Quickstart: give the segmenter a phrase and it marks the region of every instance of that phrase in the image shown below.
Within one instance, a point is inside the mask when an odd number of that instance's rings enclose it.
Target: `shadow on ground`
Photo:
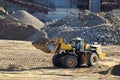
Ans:
[[[100,71],[99,74],[106,75],[107,75],[111,74],[116,76],[120,76],[120,65],[116,65],[112,67],[105,71]]]
[[[9,65],[9,67],[5,69],[0,69],[0,71],[6,71],[10,72],[19,71],[24,71],[35,70],[48,69],[48,70],[51,69],[49,70],[54,69],[67,69],[69,68],[60,67],[56,67],[52,66],[48,67],[42,67],[30,68],[20,68],[15,66],[17,65]],[[89,68],[86,66],[82,66],[75,68],[70,68],[73,69],[77,69],[81,68],[81,69],[85,68]]]
[[[29,71],[33,70],[36,71],[34,70],[46,69],[44,70],[48,69],[52,70],[50,69],[61,69],[63,68],[51,67],[36,67],[38,68],[34,68],[26,69],[16,70],[11,68],[5,69],[0,69],[0,72],[8,72],[10,74],[20,74],[15,72]],[[55,73],[47,72],[49,73],[44,73],[40,75],[50,75],[63,76],[63,77],[66,76],[75,76],[70,74],[69,74]]]
[[[42,67],[30,68],[22,69],[18,69],[11,67],[4,69],[0,69],[0,71],[12,71],[10,72],[15,71],[25,71],[34,70],[47,69],[60,69],[62,68],[52,67]]]

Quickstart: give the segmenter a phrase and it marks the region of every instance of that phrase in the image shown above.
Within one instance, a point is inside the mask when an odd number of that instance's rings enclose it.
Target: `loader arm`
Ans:
[[[49,53],[53,54],[57,53],[61,50],[71,50],[72,48],[72,46],[70,44],[66,43],[65,44],[64,38],[50,38],[52,39],[45,38],[41,38],[36,41],[33,41],[32,44],[35,48],[39,49],[47,53]],[[48,46],[54,43],[54,49],[52,50],[50,50]]]
[[[51,51],[52,54],[58,53],[60,50],[72,50],[73,49],[71,45],[67,43],[65,43],[64,37],[62,38],[55,38],[54,40],[55,46],[54,50]]]

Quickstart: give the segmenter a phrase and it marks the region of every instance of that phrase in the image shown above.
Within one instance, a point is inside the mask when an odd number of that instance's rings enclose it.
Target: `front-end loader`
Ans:
[[[45,39],[41,40],[41,39],[37,41],[32,42],[33,45],[37,48],[41,49],[45,52],[52,52],[50,53],[54,54],[52,61],[53,65],[56,67],[74,68],[77,67],[81,66],[83,64],[87,64],[89,66],[96,66],[98,63],[99,59],[100,59],[105,57],[105,53],[102,53],[101,45],[96,43],[92,44],[86,44],[84,39],[77,37],[75,38],[73,38],[70,42],[70,44],[65,42],[64,38],[47,39],[44,40]],[[45,44],[42,44],[42,42],[43,40],[44,42],[43,43]],[[43,47],[44,45],[44,49]]]

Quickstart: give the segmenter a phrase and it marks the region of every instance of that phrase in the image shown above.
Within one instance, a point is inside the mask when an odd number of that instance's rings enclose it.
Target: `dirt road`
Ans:
[[[82,67],[74,69],[70,69],[56,68],[51,64],[52,55],[50,54],[45,53],[39,50],[37,50],[32,46],[31,42],[19,41],[14,41],[0,40],[0,80],[62,80],[62,79],[66,80],[70,79],[68,80],[120,80],[120,75],[114,74],[113,76],[112,71],[114,67],[111,67],[120,64],[120,46],[103,46],[103,53],[104,51],[107,55],[105,59],[103,59],[100,61],[98,66],[89,68],[83,65]],[[120,65],[118,68],[117,66],[118,72],[120,69]]]

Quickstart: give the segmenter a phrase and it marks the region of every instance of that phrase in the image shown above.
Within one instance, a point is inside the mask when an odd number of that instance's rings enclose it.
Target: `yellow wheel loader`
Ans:
[[[89,66],[94,66],[98,64],[99,59],[103,58],[105,57],[105,53],[102,53],[101,45],[96,43],[92,44],[89,45],[85,43],[85,40],[78,37],[75,38],[70,41],[70,44],[65,42],[64,38],[47,39],[43,40],[45,39],[41,39],[37,41],[31,43],[37,48],[39,48],[46,52],[52,52],[50,53],[54,54],[52,61],[53,65],[56,67],[74,68],[77,67],[81,66],[83,64],[87,64]],[[44,46],[46,47],[43,48],[43,46]],[[41,43],[43,42],[44,44]],[[41,47],[42,46],[42,49]]]

